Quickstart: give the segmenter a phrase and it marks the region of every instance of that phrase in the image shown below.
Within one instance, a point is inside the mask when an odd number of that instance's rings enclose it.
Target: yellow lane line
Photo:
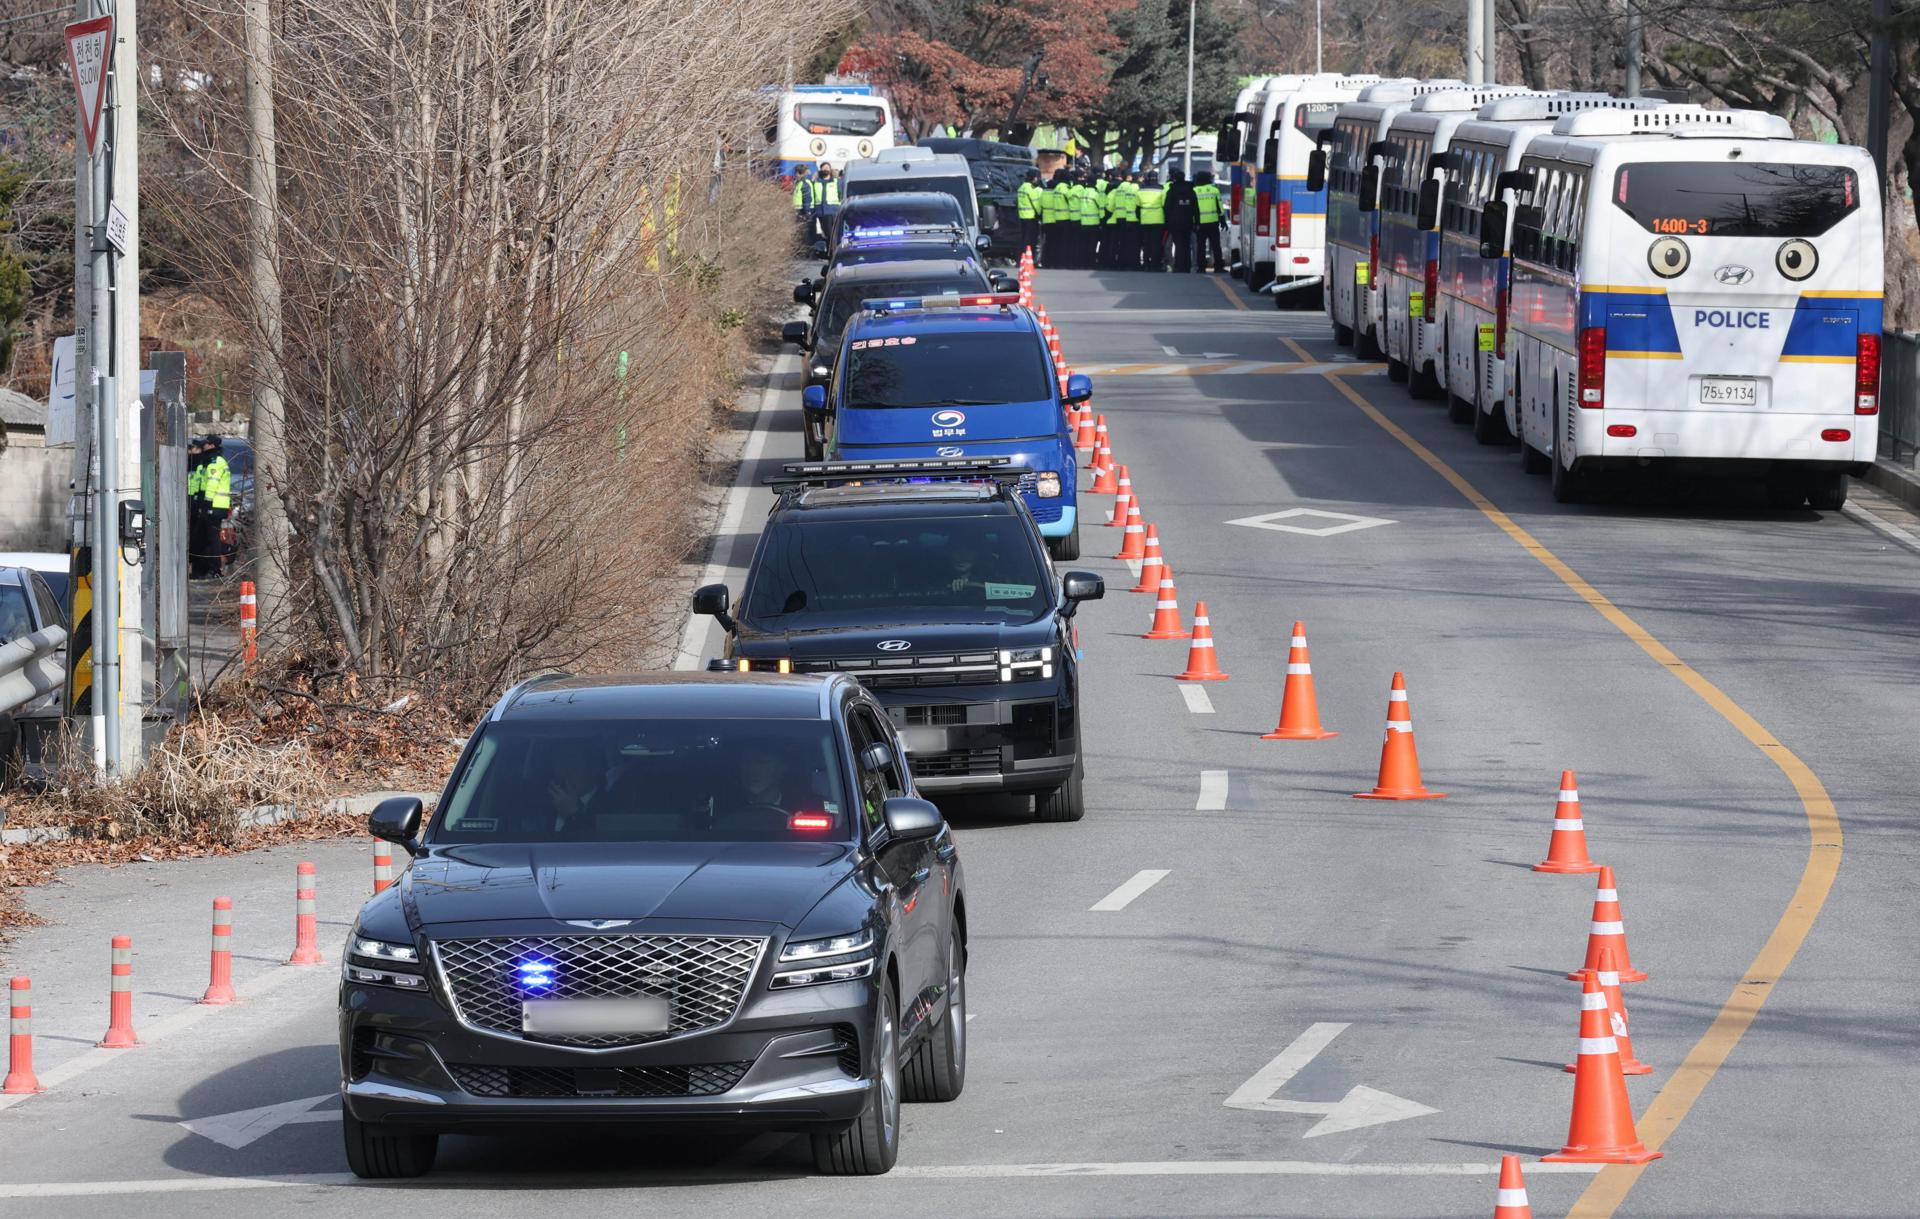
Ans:
[[[1658,1150],[1679,1125],[1746,1032],[1808,935],[1830,892],[1842,859],[1843,834],[1832,798],[1812,770],[1737,703],[1658,640],[1494,504],[1446,462],[1385,416],[1336,374],[1325,378],[1359,409],[1449,483],[1497,527],[1558,577],[1567,587],[1709,705],[1787,776],[1802,805],[1811,835],[1808,856],[1795,891],[1768,938],[1708,1028],[1643,1113],[1636,1127],[1646,1147]],[[1569,1219],[1607,1219],[1621,1206],[1643,1166],[1608,1166],[1597,1175],[1569,1213]]]
[[[1302,345],[1292,338],[1283,336],[1282,341],[1299,360],[1306,363],[1317,363]]]
[[[1249,306],[1245,302],[1225,279],[1217,277],[1212,273],[1204,272],[1205,277],[1223,292],[1236,309],[1243,311],[1249,310]]]

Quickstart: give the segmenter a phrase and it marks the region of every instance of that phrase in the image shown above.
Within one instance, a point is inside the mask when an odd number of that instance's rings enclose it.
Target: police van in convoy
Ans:
[[[1430,213],[1422,200],[1420,227],[1439,230],[1439,349],[1445,357],[1434,366],[1453,422],[1472,423],[1475,438],[1485,445],[1511,440],[1507,363],[1511,205],[1521,158],[1536,137],[1548,134],[1561,116],[1587,109],[1653,109],[1666,103],[1656,98],[1618,98],[1600,94],[1561,93],[1512,96],[1491,101],[1453,130],[1435,209]],[[1487,205],[1501,201],[1506,222],[1497,234],[1483,225]]]
[[[1288,284],[1317,278],[1323,274],[1326,192],[1306,190],[1307,163],[1321,133],[1330,128],[1342,103],[1356,99],[1363,89],[1382,80],[1376,75],[1346,75],[1323,73],[1301,79],[1293,88],[1269,88],[1256,99],[1246,152],[1252,187],[1232,213],[1237,270],[1256,292],[1277,281]]]
[[[889,101],[868,85],[800,85],[778,94],[773,123],[766,132],[775,174],[789,181],[801,167],[815,168],[823,162],[842,169],[855,160],[870,158],[894,145],[894,121]]]
[[[1077,513],[1077,460],[1065,408],[1091,398],[1091,380],[1075,373],[1061,386],[1034,314],[1018,304],[1018,293],[869,299],[849,326],[827,382],[803,389],[803,414],[824,435],[826,456],[834,461],[1004,457],[1027,470],[1018,487],[1053,557],[1073,561],[1080,553],[1080,523]]]
[[[1306,190],[1327,192],[1324,306],[1338,343],[1352,345],[1362,358],[1379,358],[1384,327],[1381,295],[1376,289],[1374,272],[1380,258],[1377,202],[1385,153],[1384,138],[1391,120],[1424,94],[1467,88],[1463,81],[1451,80],[1388,81],[1366,87],[1355,101],[1341,105],[1332,127],[1320,133],[1320,146],[1310,155]]]
[[[1619,468],[1647,466],[1721,471],[1762,477],[1774,506],[1837,510],[1847,498],[1847,476],[1872,462],[1876,452],[1883,283],[1883,221],[1874,163],[1862,148],[1794,140],[1786,120],[1764,113],[1669,106],[1647,111],[1591,110],[1563,117],[1520,158],[1526,183],[1513,212],[1510,345],[1523,455],[1530,471],[1550,473],[1556,500],[1577,502]]]

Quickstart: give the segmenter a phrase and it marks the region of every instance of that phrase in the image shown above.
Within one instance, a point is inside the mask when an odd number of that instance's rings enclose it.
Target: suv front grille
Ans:
[[[457,1085],[464,1091],[478,1097],[546,1098],[607,1097],[626,1099],[722,1095],[737,1085],[752,1063],[748,1062],[681,1066],[660,1066],[589,1069],[448,1064]]]
[[[945,726],[966,724],[967,710],[965,704],[937,704],[931,705],[902,707],[894,709],[896,722],[904,726]]]
[[[793,670],[802,673],[837,671],[848,672],[869,688],[887,688],[997,683],[1001,679],[997,655],[990,651],[975,653],[872,657],[843,657],[795,660]]]
[[[997,747],[990,748],[919,754],[910,753],[908,759],[909,768],[916,777],[924,778],[998,774],[1001,769],[1001,753]]]
[[[605,1048],[640,1044],[707,1030],[726,1023],[734,1016],[767,942],[764,937],[641,935],[587,935],[433,941],[434,963],[452,999],[456,1018],[473,1029],[523,1040],[587,1048]],[[670,1021],[665,1032],[583,1036],[536,1036],[522,1031],[522,994],[515,978],[518,967],[530,958],[550,963],[553,985],[538,996],[543,999],[583,999],[650,996],[668,1000]]]

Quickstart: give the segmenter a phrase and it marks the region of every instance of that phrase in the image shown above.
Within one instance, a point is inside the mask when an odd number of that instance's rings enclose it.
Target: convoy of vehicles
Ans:
[[[1379,76],[1324,74],[1267,78],[1263,88],[1250,94],[1230,139],[1238,155],[1233,174],[1241,189],[1229,193],[1233,264],[1252,289],[1262,290],[1277,279],[1288,285],[1317,279],[1323,274],[1326,200],[1325,192],[1305,189],[1308,158],[1342,103],[1357,97],[1360,90],[1380,80]]]

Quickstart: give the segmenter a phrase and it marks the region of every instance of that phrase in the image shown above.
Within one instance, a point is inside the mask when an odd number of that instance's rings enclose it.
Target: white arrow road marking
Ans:
[[[1311,1138],[1434,1113],[1438,1110],[1362,1085],[1355,1086],[1341,1100],[1329,1102],[1297,1101],[1278,1098],[1275,1094],[1350,1025],[1346,1023],[1320,1022],[1311,1026],[1225,1100],[1225,1106],[1245,1110],[1322,1116],[1302,1137]]]
[[[1192,683],[1182,683],[1179,688],[1189,712],[1197,714],[1209,714],[1215,711],[1205,687]]]
[[[239,1111],[182,1121],[177,1123],[189,1131],[231,1149],[241,1149],[288,1124],[336,1121],[341,1116],[338,1110],[310,1112],[316,1104],[337,1097],[336,1092]]]
[[[1203,770],[1200,775],[1200,787],[1195,811],[1225,810],[1228,791],[1228,772],[1224,770]]]
[[[1097,912],[1110,912],[1122,910],[1130,903],[1169,874],[1171,870],[1159,869],[1146,869],[1141,871],[1092,906],[1089,910]]]

